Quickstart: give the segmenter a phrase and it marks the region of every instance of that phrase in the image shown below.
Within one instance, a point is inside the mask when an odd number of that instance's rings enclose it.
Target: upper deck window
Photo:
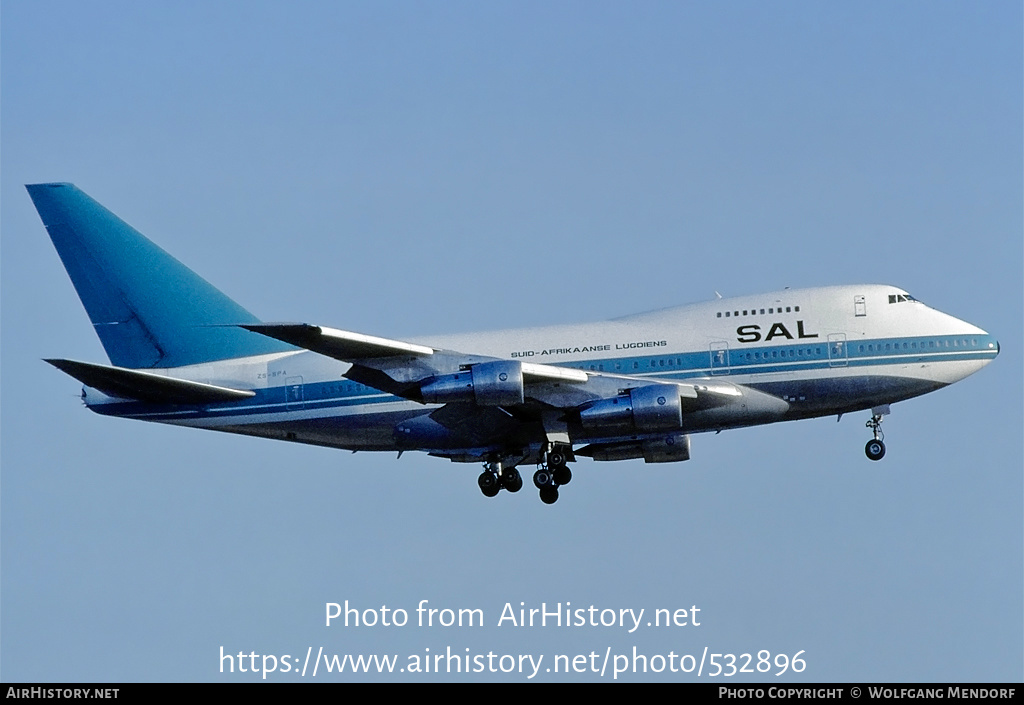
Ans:
[[[800,312],[800,306],[789,306],[785,307],[781,306],[766,308],[756,308],[719,311],[715,312],[716,318],[744,317],[751,316],[765,315],[766,311],[770,315],[778,315],[783,313]]]

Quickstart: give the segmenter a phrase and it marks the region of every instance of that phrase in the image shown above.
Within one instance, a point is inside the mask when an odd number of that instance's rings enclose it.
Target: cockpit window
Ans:
[[[918,301],[914,297],[908,294],[891,294],[887,297],[890,304],[911,301]]]

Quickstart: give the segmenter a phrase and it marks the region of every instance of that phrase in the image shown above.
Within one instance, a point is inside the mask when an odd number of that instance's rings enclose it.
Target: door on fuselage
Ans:
[[[829,357],[830,367],[839,367],[846,366],[848,362],[847,346],[848,347],[845,333],[838,333],[834,334],[829,334]]]
[[[711,373],[714,375],[725,375],[730,373],[729,362],[729,345],[727,341],[714,341],[709,345],[711,365]]]
[[[285,380],[286,384],[285,388],[286,398],[286,408],[290,410],[301,408],[304,402],[303,379],[300,375],[295,377],[290,377]]]

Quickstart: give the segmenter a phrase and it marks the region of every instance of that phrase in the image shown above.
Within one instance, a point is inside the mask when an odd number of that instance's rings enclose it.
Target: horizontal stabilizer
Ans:
[[[340,360],[349,362],[367,359],[407,355],[422,356],[432,355],[435,351],[429,347],[303,323],[269,323],[265,324],[244,324],[239,327]]]
[[[184,404],[199,404],[242,400],[255,396],[254,391],[240,390],[168,377],[157,373],[63,359],[48,359],[47,362],[80,381],[87,386],[114,397],[157,403]]]

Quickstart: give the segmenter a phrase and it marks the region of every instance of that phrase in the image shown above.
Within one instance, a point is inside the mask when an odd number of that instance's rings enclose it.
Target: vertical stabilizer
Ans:
[[[233,326],[260,322],[257,318],[72,184],[56,183],[26,186],[36,208],[111,361],[115,366],[131,368],[173,367],[295,349],[290,346]]]

